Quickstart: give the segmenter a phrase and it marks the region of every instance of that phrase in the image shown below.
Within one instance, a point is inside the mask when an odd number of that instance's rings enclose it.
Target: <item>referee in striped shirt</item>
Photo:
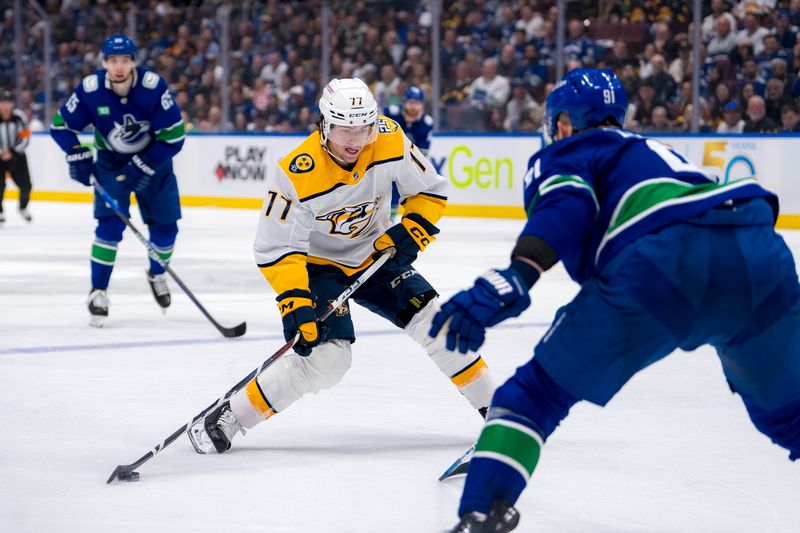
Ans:
[[[6,174],[8,172],[20,191],[19,202],[19,213],[28,223],[33,219],[27,208],[30,199],[31,185],[27,159],[25,151],[29,143],[30,133],[27,119],[22,111],[13,108],[13,97],[11,92],[3,89],[0,93],[0,224],[5,223],[5,216],[2,205],[5,188]]]

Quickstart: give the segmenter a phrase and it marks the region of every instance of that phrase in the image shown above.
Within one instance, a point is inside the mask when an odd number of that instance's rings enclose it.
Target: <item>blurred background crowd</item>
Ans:
[[[53,106],[58,108],[82,78],[101,66],[100,46],[108,34],[133,31],[140,64],[156,71],[168,81],[190,131],[308,132],[315,124],[321,84],[322,31],[320,1],[167,2],[151,0],[137,2],[66,0],[38,2],[52,23],[51,77]],[[535,132],[540,127],[544,98],[555,80],[556,9],[554,0],[439,0],[440,69],[439,98],[431,102],[433,2],[398,0],[330,1],[330,77],[360,77],[370,85],[381,107],[401,103],[409,85],[421,88],[428,97],[425,109],[440,116],[438,132]],[[703,0],[699,129],[705,132],[800,132],[800,83],[796,83],[800,64],[800,0]],[[623,81],[631,101],[626,127],[641,132],[688,132],[691,109],[691,3],[678,0],[575,0],[567,2],[564,57],[566,70],[581,67],[613,68]],[[17,90],[19,104],[37,129],[45,128],[43,20],[28,0],[23,3],[23,49],[20,80],[15,79],[13,9],[5,9],[0,29],[0,86]],[[230,70],[223,77],[219,8],[230,3],[228,39]],[[229,105],[221,105],[226,93]]]

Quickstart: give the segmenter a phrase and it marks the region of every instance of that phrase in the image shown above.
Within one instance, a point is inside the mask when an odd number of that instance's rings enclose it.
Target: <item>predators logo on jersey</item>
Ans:
[[[358,204],[354,206],[346,206],[316,217],[316,220],[330,222],[331,226],[329,233],[335,235],[347,235],[351,239],[355,238],[364,232],[371,224],[380,204],[381,198],[379,197],[374,200]]]
[[[307,153],[303,153],[296,156],[292,161],[289,166],[289,170],[294,173],[305,173],[310,171],[314,169],[314,159]]]

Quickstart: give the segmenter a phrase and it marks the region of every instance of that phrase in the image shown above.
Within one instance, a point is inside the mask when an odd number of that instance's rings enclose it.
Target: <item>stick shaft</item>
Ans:
[[[231,328],[224,327],[215,320],[168,264],[160,257],[152,244],[136,227],[122,211],[115,199],[108,194],[95,177],[92,177],[92,184],[96,191],[133,233],[146,248],[148,252],[149,257],[165,269],[205,317],[226,337],[237,336],[244,334],[242,325]]]
[[[289,351],[299,339],[299,331],[293,338],[288,341],[258,367],[253,370],[217,400],[199,413],[193,419],[182,426],[136,461],[127,465],[119,465],[107,482],[113,481],[119,471],[128,472],[132,471],[151,459],[166,448],[191,426],[204,417],[259,375]],[[324,314],[320,317],[319,321],[324,321],[337,309],[387,261],[393,256],[393,248],[392,251],[384,253],[332,302]]]

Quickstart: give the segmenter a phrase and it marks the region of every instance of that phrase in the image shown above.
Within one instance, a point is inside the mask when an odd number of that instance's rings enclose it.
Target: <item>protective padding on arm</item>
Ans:
[[[284,256],[274,263],[267,265],[259,265],[260,270],[277,294],[281,294],[287,291],[295,289],[310,291],[309,284],[308,273],[306,267],[306,255],[301,253],[293,253]]]
[[[432,224],[436,224],[442,217],[445,211],[447,203],[446,198],[428,195],[421,193],[410,197],[403,203],[404,215],[415,213],[419,214]]]

